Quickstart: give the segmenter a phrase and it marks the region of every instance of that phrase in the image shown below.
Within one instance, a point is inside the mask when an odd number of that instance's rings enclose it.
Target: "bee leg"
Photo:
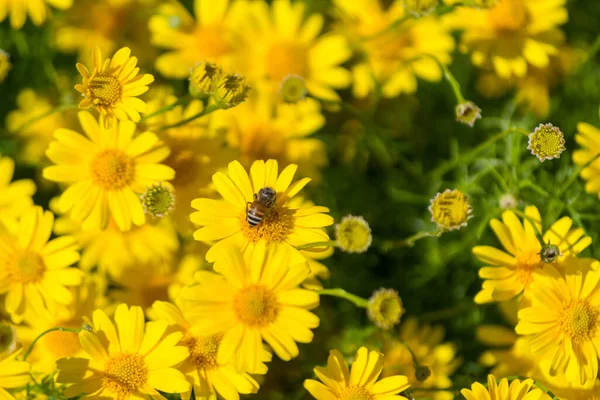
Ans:
[[[246,214],[247,216],[249,206],[253,203],[250,202],[247,202],[246,207]]]

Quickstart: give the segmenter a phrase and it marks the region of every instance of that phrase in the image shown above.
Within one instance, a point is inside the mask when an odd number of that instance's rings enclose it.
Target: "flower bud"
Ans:
[[[359,216],[348,215],[343,218],[340,223],[335,225],[335,233],[339,248],[344,252],[353,253],[362,253],[366,252],[372,242],[372,237],[370,228],[367,222],[363,217]]]
[[[249,91],[249,87],[245,77],[239,74],[224,74],[219,78],[213,97],[219,107],[224,109],[233,107],[245,101]]]
[[[457,121],[473,127],[476,120],[481,118],[481,109],[474,103],[470,101],[466,101],[457,105],[455,110]]]
[[[398,324],[405,311],[403,307],[402,301],[397,291],[392,289],[387,289],[381,288],[373,293],[368,302],[367,313],[370,320],[377,326],[382,329],[387,330]]]
[[[190,79],[189,92],[194,96],[203,97],[212,95],[216,87],[218,80],[223,73],[223,72],[220,66],[214,63],[208,62],[198,62],[190,71]]]
[[[540,124],[529,136],[529,140],[527,149],[531,150],[531,153],[537,157],[542,162],[550,159],[559,158],[561,153],[566,149],[564,135],[558,127],[554,127],[551,123],[546,124]]]

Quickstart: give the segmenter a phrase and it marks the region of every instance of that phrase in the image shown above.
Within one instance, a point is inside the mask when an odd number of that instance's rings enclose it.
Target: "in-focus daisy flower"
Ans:
[[[432,216],[431,220],[437,224],[439,229],[446,230],[456,230],[467,225],[467,221],[472,217],[472,208],[466,195],[457,189],[452,190],[446,189],[445,191],[437,194],[430,202],[429,210]]]
[[[391,98],[403,94],[411,94],[417,91],[417,77],[429,81],[440,81],[443,77],[443,72],[436,60],[446,65],[451,62],[451,53],[454,49],[454,41],[448,29],[438,18],[431,16],[407,19],[404,0],[394,0],[386,9],[379,0],[356,1],[352,0],[335,0],[334,4],[340,9],[341,19],[340,28],[357,46],[356,50],[365,56],[352,68],[353,82],[353,95],[362,99],[379,88],[384,97]],[[392,30],[388,28],[396,24]],[[402,21],[399,25],[396,21]]]
[[[192,17],[182,5],[165,3],[160,6],[156,15],[151,18],[149,22],[152,44],[169,51],[157,58],[155,64],[156,69],[163,75],[170,78],[184,78],[188,76],[192,67],[202,61],[217,62],[227,69],[232,67],[231,59],[234,48],[234,28],[238,26],[236,15],[247,16],[244,12],[247,2],[235,2],[228,0],[194,0],[194,17]]]
[[[31,313],[38,315],[55,314],[60,305],[70,305],[73,300],[73,294],[66,288],[80,285],[83,275],[82,270],[68,267],[78,261],[80,257],[77,251],[78,246],[73,237],[63,236],[49,241],[54,221],[54,215],[49,211],[43,211],[41,207],[32,207],[21,218],[15,231],[11,231],[4,226],[0,226],[0,265],[5,266],[0,273],[0,293],[5,294],[4,307],[15,323],[21,322],[25,313]]]
[[[6,126],[9,131],[17,135],[18,139],[23,141],[19,148],[19,158],[30,164],[37,165],[47,163],[45,152],[53,138],[53,134],[56,129],[65,127],[68,123],[62,113],[54,113],[32,123],[28,122],[52,111],[55,107],[47,96],[40,95],[31,89],[25,89],[18,94],[17,99],[18,109],[12,111],[7,114],[6,121]]]
[[[7,17],[10,17],[10,24],[12,29],[20,29],[24,24],[28,14],[34,25],[39,26],[45,21],[50,13],[49,5],[62,10],[68,9],[72,4],[74,0],[41,0],[37,1],[3,0],[0,3],[0,22],[4,21]]]
[[[303,77],[306,89],[312,96],[329,101],[339,101],[340,97],[334,90],[347,87],[351,82],[351,73],[340,65],[349,60],[352,54],[347,40],[342,35],[334,33],[321,35],[324,19],[321,14],[306,15],[304,2],[285,0],[274,0],[270,6],[264,1],[251,2],[250,17],[242,20],[239,26],[241,43],[236,59],[235,70],[246,75],[253,86],[260,86],[271,93],[276,94],[282,81],[289,75],[295,75]]]
[[[386,289],[382,288],[375,291],[369,299],[367,310],[368,317],[376,325],[382,329],[387,330],[398,324],[405,311],[403,307],[402,299],[400,297],[397,291],[393,289]]]
[[[522,224],[513,211],[505,211],[502,215],[502,221],[493,218],[489,224],[506,251],[489,246],[477,246],[472,249],[473,253],[476,257],[487,265],[479,270],[479,275],[484,281],[482,289],[475,297],[475,302],[479,304],[496,301],[504,301],[515,297],[523,291],[527,291],[537,272],[541,271],[544,266],[540,256],[542,247],[535,232],[543,233],[540,213],[535,206],[528,206],[525,210],[526,217]],[[558,258],[559,262],[571,255],[576,255],[590,245],[592,238],[585,236],[583,228],[571,229],[572,223],[571,218],[565,216],[554,223],[543,235],[543,242],[557,245],[563,255]]]
[[[577,126],[578,131],[574,138],[581,148],[573,152],[573,162],[578,165],[582,166],[588,163],[600,153],[600,130],[592,125],[585,123],[579,123]],[[582,169],[580,176],[586,181],[585,190],[589,193],[597,193],[600,199],[600,157],[594,160],[591,164]]]
[[[287,207],[287,201],[295,196],[312,179],[304,178],[292,183],[297,168],[295,164],[288,165],[279,175],[277,160],[259,161],[254,162],[250,170],[250,177],[238,161],[230,162],[227,174],[219,172],[213,175],[213,183],[224,200],[216,200],[203,198],[193,200],[192,205],[197,211],[190,215],[191,221],[203,226],[193,234],[197,241],[216,242],[206,254],[206,259],[211,262],[216,259],[217,253],[228,252],[231,244],[244,251],[260,241],[271,243],[282,243],[294,247],[303,244],[328,241],[329,237],[322,228],[333,224],[333,220],[327,213],[330,209],[320,206],[293,208]],[[247,219],[247,208],[254,200],[254,196],[264,187],[271,187],[276,193],[276,203],[267,211],[258,226],[251,227]],[[322,247],[310,250],[319,252],[327,249]]]
[[[459,7],[446,17],[446,23],[455,28],[463,30],[460,50],[470,51],[473,64],[479,67],[492,67],[497,75],[503,78],[520,78],[525,76],[529,66],[544,68],[548,66],[550,56],[558,53],[558,46],[564,37],[558,27],[569,19],[565,5],[566,0],[501,0],[493,7],[488,9],[467,7]]]
[[[138,193],[144,193],[146,186],[162,181],[173,179],[175,173],[171,168],[159,163],[169,155],[169,149],[162,144],[154,133],[146,132],[135,135],[136,125],[129,121],[122,121],[107,128],[98,123],[89,112],[83,111],[77,114],[85,135],[66,129],[59,129],[54,133],[55,140],[50,145],[46,153],[49,159],[58,165],[46,167],[43,172],[44,179],[71,184],[60,197],[58,205],[60,211],[70,211],[70,217],[77,222],[82,222],[83,230],[106,229],[112,216],[120,230],[129,230],[133,224],[139,226],[145,223],[144,211]]]
[[[16,219],[32,208],[33,201],[32,197],[36,190],[35,183],[31,180],[27,179],[12,181],[15,168],[15,163],[10,157],[0,157],[0,221],[8,225],[14,225]]]
[[[110,128],[115,119],[123,121],[131,120],[137,123],[140,119],[140,113],[147,112],[147,104],[136,97],[148,91],[148,85],[154,81],[154,77],[149,74],[138,75],[139,70],[136,66],[137,62],[137,57],[130,57],[131,50],[125,47],[116,52],[112,58],[103,59],[99,48],[97,46],[94,51],[94,62],[91,74],[84,64],[78,63],[77,68],[83,78],[83,83],[75,85],[75,89],[81,93],[84,98],[79,102],[79,108],[83,109],[96,108],[99,112],[105,128]]]
[[[384,365],[384,355],[376,351],[370,351],[365,347],[361,347],[355,357],[350,371],[346,361],[338,350],[331,350],[328,360],[327,367],[314,367],[314,373],[321,382],[311,379],[304,380],[304,387],[316,400],[369,400],[400,399],[407,400],[407,398],[398,394],[410,387],[407,377],[402,375],[397,375],[378,380]]]
[[[319,176],[321,168],[327,164],[327,155],[325,145],[321,140],[312,137],[325,123],[325,119],[321,112],[321,107],[318,101],[310,99],[292,105],[278,104],[274,96],[261,91],[260,96],[253,96],[245,103],[226,113],[221,113],[214,116],[214,129],[223,129],[226,133],[227,144],[240,152],[240,161],[244,167],[250,167],[255,160],[265,159],[274,159],[283,164],[293,163],[298,165],[300,172],[315,178]]]
[[[0,83],[2,83],[6,78],[12,66],[10,62],[10,55],[1,49],[0,50]]]
[[[559,158],[561,153],[566,149],[564,145],[565,143],[564,135],[558,127],[555,127],[551,124],[540,124],[533,132],[529,134],[528,149],[542,162],[549,159]]]
[[[164,184],[161,182],[147,187],[145,192],[140,197],[144,211],[148,215],[154,218],[162,218],[171,212],[175,208],[176,200],[175,193],[170,184]]]
[[[363,253],[367,251],[372,242],[372,237],[370,228],[366,220],[361,216],[346,215],[339,223],[335,225],[335,232],[336,240],[340,249],[345,252],[352,253]]]
[[[571,257],[565,261],[565,270],[562,274],[553,266],[547,263],[530,286],[531,306],[519,310],[519,322],[515,329],[519,335],[529,335],[529,344],[533,354],[543,359],[551,360],[548,371],[550,376],[554,376],[564,374],[569,381],[585,384],[596,379],[598,372],[598,361],[599,353],[596,346],[600,339],[600,287],[598,283],[600,279],[600,263],[592,259],[578,259]]]
[[[65,391],[66,398],[84,394],[82,398],[133,399],[153,397],[162,398],[158,391],[169,393],[187,393],[191,388],[185,377],[176,367],[189,356],[188,348],[177,345],[183,335],[178,332],[167,333],[168,323],[161,321],[144,323],[144,316],[141,307],[132,307],[122,304],[117,307],[113,323],[102,310],[96,310],[93,315],[93,331],[83,330],[79,333],[80,344],[87,355],[83,357],[62,358],[58,360],[56,382],[69,385]]]
[[[457,105],[455,111],[457,121],[473,127],[476,120],[481,118],[481,110],[476,104],[471,101],[467,101]]]
[[[185,346],[189,349],[190,355],[183,363],[180,368],[192,386],[196,400],[217,398],[217,392],[219,397],[228,400],[239,400],[239,393],[244,394],[256,393],[260,385],[246,371],[236,371],[233,365],[229,363],[225,364],[221,363],[216,359],[223,339],[223,334],[206,335],[186,318],[185,306],[163,302],[156,302],[151,309],[155,319],[166,321],[175,331],[180,332],[184,335],[179,344]],[[262,361],[270,361],[271,355],[261,347],[257,349],[260,353],[256,356]],[[261,363],[261,369],[254,372],[262,374],[267,372],[267,366]],[[186,400],[190,398],[189,394],[182,399]]]
[[[498,384],[494,375],[488,375],[487,387],[477,382],[473,383],[470,389],[462,389],[461,394],[468,400],[487,400],[491,399],[500,400],[551,400],[552,398],[539,388],[535,387],[533,379],[528,379],[521,381],[515,378],[509,385],[508,381],[505,377]]]
[[[23,361],[17,361],[16,357],[20,355],[21,351],[16,351],[11,354],[5,353],[0,353],[0,398],[7,400],[15,399],[6,389],[12,389],[22,387],[28,384],[31,380],[30,369],[30,364]]]
[[[442,326],[434,326],[427,324],[419,324],[413,316],[404,320],[400,326],[398,337],[390,339],[384,342],[383,350],[386,355],[384,366],[384,376],[401,374],[407,377],[411,387],[411,394],[416,397],[429,396],[436,400],[454,399],[452,392],[419,392],[418,388],[431,388],[440,389],[449,388],[453,385],[450,377],[462,363],[461,359],[457,357],[457,350],[455,344],[448,342],[443,342],[444,336],[444,330]]]
[[[233,360],[237,370],[253,372],[262,370],[260,357],[263,339],[272,349],[279,358],[288,361],[299,354],[297,343],[310,343],[313,338],[312,330],[319,325],[319,318],[309,311],[319,305],[319,295],[313,291],[302,289],[298,287],[308,276],[310,271],[306,263],[300,255],[294,254],[295,250],[276,244],[267,245],[262,240],[244,257],[237,247],[229,247],[226,252],[222,252],[214,265],[214,270],[221,275],[205,271],[198,272],[197,279],[201,285],[183,289],[181,293],[182,298],[189,303],[189,316],[197,331],[207,335],[223,334],[217,356],[217,363],[226,364]]]

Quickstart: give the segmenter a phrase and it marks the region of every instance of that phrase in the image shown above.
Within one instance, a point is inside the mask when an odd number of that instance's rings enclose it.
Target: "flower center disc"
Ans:
[[[587,302],[581,300],[572,303],[564,309],[560,319],[561,328],[564,333],[574,341],[584,340],[590,338],[595,331],[598,319],[598,311],[590,306]]]
[[[112,149],[108,149],[98,154],[91,162],[91,173],[92,177],[97,184],[106,190],[117,190],[129,185],[133,181],[135,173],[135,167],[133,162],[130,157],[120,150]]]
[[[13,281],[24,283],[29,283],[38,281],[42,276],[45,270],[45,265],[41,256],[34,252],[26,251],[16,255],[9,266],[8,270],[12,273],[12,277]]]
[[[370,392],[366,389],[362,387],[348,387],[341,392],[340,399],[343,400],[371,400],[372,396]]]
[[[184,339],[183,344],[188,347],[190,354],[189,360],[199,369],[208,370],[214,369],[218,367],[217,358],[217,353],[223,334],[217,334],[212,336],[202,337],[189,337],[188,339]]]
[[[128,395],[141,388],[146,384],[148,375],[148,369],[142,357],[137,354],[122,354],[111,358],[106,362],[105,373],[103,379],[103,387],[121,396]]]
[[[256,227],[251,227],[248,222],[245,211],[241,219],[242,231],[249,241],[255,243],[264,238],[268,243],[275,242],[284,242],[292,231],[294,227],[294,218],[288,209],[278,207],[274,207],[266,212],[261,222]]]
[[[120,101],[122,92],[121,84],[117,78],[110,74],[98,74],[90,78],[88,85],[89,96],[92,100],[94,104],[107,106],[112,105]]]
[[[266,62],[266,73],[270,79],[275,81],[280,82],[288,75],[297,75],[303,77],[307,75],[308,70],[306,50],[301,46],[291,43],[279,43],[270,47],[265,58]]]
[[[233,305],[235,313],[239,321],[248,326],[255,326],[259,327],[267,325],[275,321],[278,313],[279,307],[275,294],[269,289],[261,285],[251,285],[239,291],[234,298]]]

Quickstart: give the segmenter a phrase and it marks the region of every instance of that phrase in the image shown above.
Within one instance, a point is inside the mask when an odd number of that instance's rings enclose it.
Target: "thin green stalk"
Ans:
[[[403,247],[410,247],[414,246],[416,241],[428,237],[439,237],[443,232],[442,230],[438,229],[432,232],[422,231],[418,232],[412,235],[405,239],[397,240],[389,240],[382,243],[381,247],[384,251],[388,251],[394,248]]]
[[[318,247],[338,247],[338,243],[337,240],[331,240],[329,241],[315,242],[303,244],[296,247],[297,250],[305,250]]]
[[[69,104],[65,105],[59,106],[43,114],[33,118],[28,121],[19,127],[16,131],[21,131],[28,127],[34,123],[47,117],[56,114],[72,109],[77,109],[79,105],[73,104]]]
[[[339,288],[334,289],[323,289],[315,291],[320,295],[326,295],[330,296],[337,297],[348,300],[354,304],[358,307],[363,308],[368,308],[368,300],[362,298],[353,294],[349,293],[343,289]]]
[[[143,122],[151,118],[164,113],[172,110],[177,107],[181,105],[184,105],[188,103],[193,99],[190,95],[187,95],[180,98],[175,102],[169,105],[163,107],[151,113],[146,115],[142,118],[141,118],[139,122]]]
[[[28,348],[23,357],[23,361],[26,361],[33,349],[38,340],[48,333],[56,331],[67,332],[80,333],[81,329],[68,328],[60,327],[53,327],[43,332],[35,338]]]
[[[200,112],[188,118],[182,120],[176,123],[170,124],[161,127],[157,130],[162,131],[182,126],[187,124],[198,118],[205,116],[213,112],[222,108],[215,104],[209,105]]]

